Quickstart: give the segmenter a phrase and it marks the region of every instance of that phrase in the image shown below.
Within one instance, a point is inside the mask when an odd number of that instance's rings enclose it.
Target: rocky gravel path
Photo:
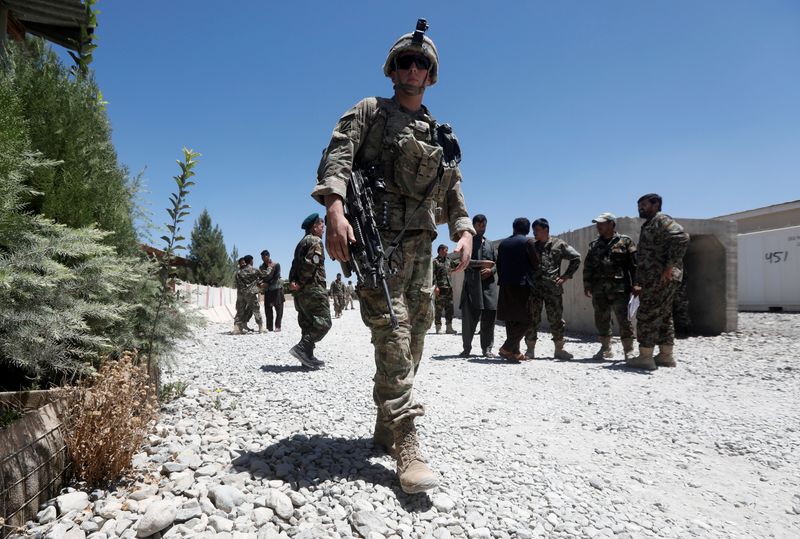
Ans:
[[[165,406],[161,421],[143,452],[135,457],[134,484],[114,492],[70,493],[42,512],[31,530],[54,538],[167,537],[291,537],[301,539],[336,537],[398,538],[659,537],[800,537],[800,314],[741,314],[739,333],[677,341],[678,368],[647,374],[627,371],[621,362],[590,360],[597,347],[591,340],[568,339],[575,361],[538,360],[515,365],[495,359],[459,357],[461,336],[429,335],[416,391],[428,410],[419,423],[424,450],[442,479],[442,487],[430,495],[407,496],[400,491],[390,458],[375,452],[370,441],[375,409],[371,399],[372,348],[357,311],[346,311],[317,350],[329,367],[315,372],[304,371],[286,352],[299,336],[290,307],[284,332],[232,337],[227,326],[213,325],[199,331],[195,341],[183,343],[178,361],[165,378],[189,382],[185,396]],[[542,334],[538,352],[545,357],[553,352],[548,334]],[[496,340],[501,344],[505,329],[498,326]]]

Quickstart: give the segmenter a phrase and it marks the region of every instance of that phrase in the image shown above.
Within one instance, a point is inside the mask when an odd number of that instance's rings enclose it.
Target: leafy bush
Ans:
[[[1,76],[8,78],[21,110],[31,149],[39,152],[46,158],[60,163],[56,166],[35,169],[25,180],[36,193],[30,200],[29,209],[68,226],[77,228],[94,225],[112,233],[105,236],[102,242],[114,246],[123,254],[132,254],[137,247],[132,205],[135,187],[129,178],[128,170],[119,163],[111,137],[111,128],[99,89],[91,73],[76,77],[70,77],[70,71],[43,40],[30,38],[22,43],[11,43],[9,49],[9,71]],[[5,155],[5,149],[0,142],[0,155]]]
[[[91,486],[103,487],[119,478],[123,471],[130,467],[132,459],[157,416],[158,404],[151,389],[151,382],[143,365],[138,365],[134,355],[126,352],[117,360],[105,361],[97,375],[88,380],[72,395],[68,412],[65,439],[73,465],[73,471],[78,480],[85,481]]]

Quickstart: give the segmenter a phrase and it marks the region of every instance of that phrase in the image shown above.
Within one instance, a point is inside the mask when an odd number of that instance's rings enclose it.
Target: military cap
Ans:
[[[319,213],[312,213],[304,219],[301,225],[301,229],[308,231],[320,218]]]
[[[616,221],[616,216],[609,212],[602,213],[591,221],[594,223],[612,222],[615,223]]]

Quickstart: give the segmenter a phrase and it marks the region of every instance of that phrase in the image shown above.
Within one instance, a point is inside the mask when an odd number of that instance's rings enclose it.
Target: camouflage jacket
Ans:
[[[437,256],[437,257],[433,259],[433,286],[440,288],[452,288],[452,284],[450,276],[451,271],[458,266],[458,261],[446,257],[442,258]]]
[[[681,282],[683,275],[683,259],[689,244],[690,238],[681,225],[668,215],[659,212],[651,219],[645,222],[642,226],[639,240],[635,284],[642,286],[650,286],[657,285],[665,268],[671,265],[673,278],[677,282]]]
[[[595,292],[616,293],[625,294],[630,292],[636,272],[636,246],[632,239],[628,236],[615,233],[613,237],[607,241],[600,237],[590,242],[583,268],[583,284],[585,289]]]
[[[325,257],[322,239],[309,233],[302,238],[296,247],[293,261],[289,276],[290,281],[298,284],[301,288],[309,286],[316,285],[326,289]]]
[[[346,287],[344,283],[345,282],[334,280],[330,287],[330,295],[333,296],[346,297]]]
[[[352,299],[356,297],[356,295],[355,288],[350,284],[349,283],[346,287],[346,291],[347,293],[346,297],[350,299]]]
[[[359,102],[342,116],[334,129],[330,143],[324,152],[317,173],[317,185],[311,195],[322,204],[326,195],[335,194],[344,199],[354,166],[365,170],[374,166],[385,187],[374,190],[375,204],[379,218],[378,226],[386,230],[399,231],[408,221],[408,230],[427,230],[436,235],[438,224],[448,224],[451,240],[458,241],[464,231],[474,232],[465,204],[461,188],[462,176],[456,163],[445,163],[442,158],[443,150],[436,142],[435,121],[424,106],[418,112],[411,112],[400,106],[395,99],[370,97]],[[427,199],[425,195],[430,185],[435,186]],[[422,206],[415,212],[421,200]]]
[[[257,294],[259,291],[258,285],[262,278],[262,273],[257,269],[249,265],[236,271],[235,277],[235,285],[238,293],[250,293]]]
[[[545,243],[538,241],[534,244],[539,255],[539,265],[533,273],[533,288],[541,288],[553,292],[562,293],[562,288],[556,284],[556,279],[560,277],[571,278],[579,268],[581,260],[581,256],[575,249],[559,238],[551,237]],[[567,269],[562,274],[561,269],[563,259],[568,261]]]

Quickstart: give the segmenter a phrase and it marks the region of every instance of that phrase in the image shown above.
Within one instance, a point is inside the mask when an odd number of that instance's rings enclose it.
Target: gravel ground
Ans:
[[[274,537],[316,538],[331,537],[471,537],[800,537],[800,365],[797,360],[800,337],[800,314],[741,314],[739,333],[677,341],[675,352],[679,367],[643,374],[626,370],[621,361],[592,361],[597,345],[589,339],[569,338],[568,348],[577,358],[571,361],[538,360],[516,365],[479,357],[460,359],[461,336],[429,334],[416,391],[428,410],[419,423],[424,450],[441,477],[442,488],[428,495],[408,496],[400,491],[390,458],[374,452],[370,441],[375,409],[371,399],[372,347],[357,311],[346,311],[316,351],[329,365],[321,371],[305,372],[286,351],[300,337],[289,302],[284,332],[230,336],[229,326],[213,325],[198,331],[196,341],[183,343],[178,361],[165,378],[190,382],[185,396],[167,405],[160,423],[144,452],[135,457],[134,485],[111,493],[94,492],[88,500],[58,500],[58,521],[55,508],[43,511],[33,530],[68,539],[145,536],[163,529],[163,536]],[[553,353],[549,335],[541,334],[539,354]],[[496,328],[496,343],[502,343],[505,328]]]

